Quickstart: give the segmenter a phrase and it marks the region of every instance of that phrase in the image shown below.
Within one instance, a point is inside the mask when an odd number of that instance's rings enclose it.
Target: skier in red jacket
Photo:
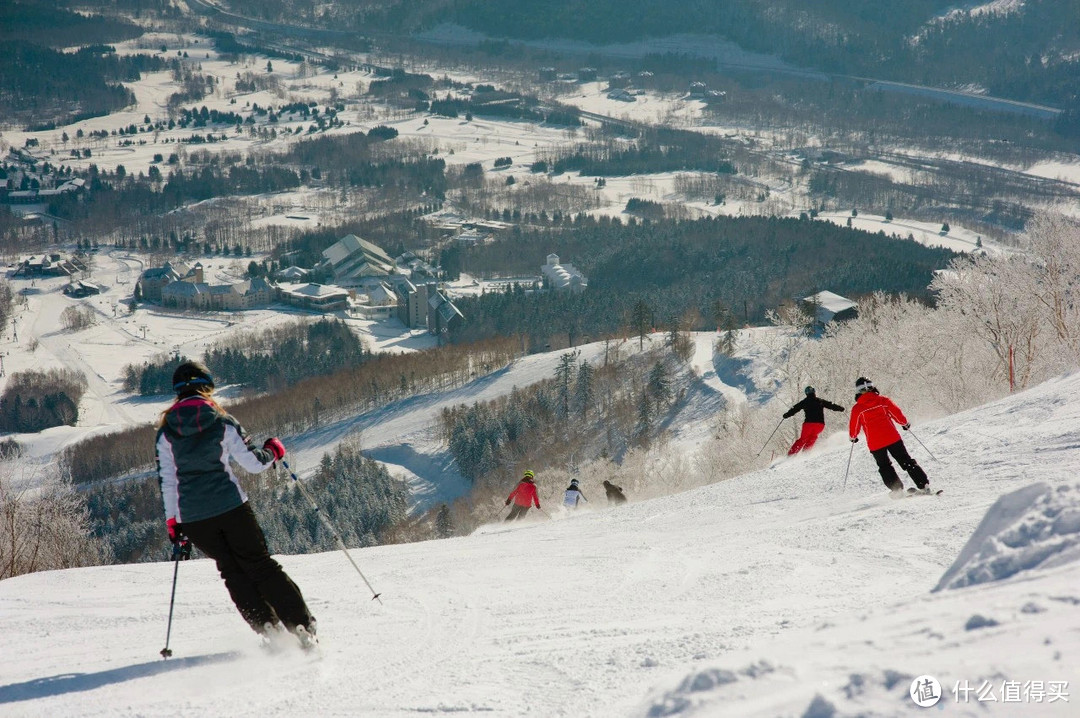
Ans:
[[[506,500],[505,505],[509,506],[512,500],[515,504],[505,521],[518,519],[524,516],[533,503],[537,509],[541,509],[536,487],[534,483],[534,473],[530,470],[525,470],[523,478],[511,493]]]
[[[903,491],[903,485],[889,458],[890,454],[909,475],[919,491],[929,493],[929,481],[925,472],[908,453],[894,423],[899,423],[904,430],[909,430],[910,424],[900,409],[887,397],[881,396],[870,380],[861,376],[856,382],[856,402],[852,410],[849,425],[850,442],[857,442],[860,429],[866,433],[867,446],[877,463],[879,472],[886,486],[897,495]]]

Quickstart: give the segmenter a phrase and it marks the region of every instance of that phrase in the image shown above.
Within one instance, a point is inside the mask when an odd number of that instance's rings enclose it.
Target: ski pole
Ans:
[[[930,456],[931,458],[940,463],[940,461],[923,443],[909,428],[908,431],[911,435]]]
[[[787,417],[783,417],[771,433],[763,446],[755,456],[755,457],[759,456],[780,427],[782,423]]]
[[[165,660],[173,655],[172,651],[169,647],[176,589],[179,563],[181,559],[185,560],[190,558],[191,550],[190,542],[182,537],[181,539],[173,544],[174,577],[173,578],[168,621],[166,642],[165,647],[159,652]]]
[[[380,593],[376,592],[370,583],[351,556],[340,534],[330,521],[328,517],[323,513],[308,490],[291,469],[286,461],[282,458],[281,462],[301,491],[311,504],[314,510],[324,524],[334,536],[340,548],[373,595],[372,600],[378,600],[381,605]]]
[[[855,444],[853,441],[849,453],[849,457],[846,468],[844,478],[843,487],[842,491],[846,491],[846,485],[850,468],[850,465],[852,457]]]

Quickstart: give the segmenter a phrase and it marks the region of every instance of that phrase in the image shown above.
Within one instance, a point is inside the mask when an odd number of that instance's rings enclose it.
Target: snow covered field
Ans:
[[[337,115],[347,125],[327,130],[326,135],[366,131],[379,124],[395,127],[402,137],[426,140],[450,166],[479,162],[489,171],[497,158],[510,156],[514,164],[498,174],[515,177],[519,188],[531,179],[529,168],[540,152],[581,141],[578,133],[570,129],[520,121],[479,118],[472,121],[392,110],[364,94],[374,75],[363,69],[333,72],[316,65],[250,55],[234,62],[219,55],[207,36],[154,33],[117,45],[118,54],[160,53],[169,59],[188,52],[182,62],[215,79],[215,93],[183,106],[249,114],[253,105],[278,107],[292,102],[316,102],[320,108],[337,101],[346,108]],[[22,148],[27,139],[36,139],[41,146],[33,151],[40,159],[85,170],[91,163],[110,171],[122,164],[129,175],[147,172],[155,163],[166,175],[171,166],[153,157],[193,151],[220,153],[280,152],[306,138],[311,122],[298,115],[284,115],[272,126],[264,116],[238,134],[231,125],[151,131],[102,140],[76,137],[78,132],[111,131],[133,124],[145,129],[144,117],[154,122],[169,119],[168,97],[182,88],[169,72],[146,73],[139,82],[126,84],[136,95],[135,105],[110,115],[38,132],[9,129],[0,134],[0,154],[9,147]],[[605,81],[569,85],[573,90],[560,95],[560,101],[590,112],[635,122],[678,127],[750,141],[764,150],[781,146],[780,134],[752,127],[718,126],[703,114],[704,102],[685,93],[642,92],[629,103],[609,98]],[[333,191],[324,199],[312,188],[260,197],[261,215],[253,223],[313,228],[322,220],[332,223]],[[596,188],[597,214],[620,215],[630,197],[671,202],[687,201],[674,192],[671,173],[609,179],[606,187]],[[686,202],[698,214],[798,214],[808,203],[802,189],[765,175],[751,180],[769,188],[773,198],[764,203],[731,201],[723,205]],[[1012,170],[1040,177],[1076,182],[1080,168],[1074,157],[1065,156]],[[420,64],[409,69],[462,82],[499,82],[496,71],[489,77]],[[237,90],[237,76],[247,72],[276,81],[276,88],[251,92]],[[907,171],[882,162],[870,161],[848,168],[854,171],[903,176]],[[227,138],[211,144],[185,145],[179,141],[209,132]],[[569,173],[553,179],[588,187],[594,179]],[[720,58],[733,49],[710,39]],[[250,133],[250,129],[275,129],[276,138]],[[91,149],[92,157],[70,157],[74,149]],[[775,58],[756,55],[751,64],[775,62]],[[706,42],[705,38],[683,38],[670,42]],[[1076,208],[1064,205],[1060,210],[1074,212]],[[918,157],[910,147],[903,152]],[[265,71],[269,60],[274,71]]]
[[[889,499],[864,448],[836,435],[812,454],[763,471],[664,498],[608,509],[594,480],[582,476],[589,507],[570,517],[554,508],[562,489],[538,477],[542,502],[554,518],[485,527],[472,536],[351,552],[384,601],[376,604],[341,553],[280,557],[320,619],[320,653],[266,655],[235,612],[209,561],[181,564],[169,661],[161,661],[173,567],[167,563],[101,567],[20,576],[0,583],[0,713],[13,716],[302,715],[406,716],[431,713],[480,713],[497,716],[898,716],[922,714],[908,693],[915,678],[929,674],[940,683],[940,712],[960,716],[1075,716],[1080,623],[1080,490],[1074,473],[1080,453],[1080,374],[1072,374],[992,404],[913,428],[927,448],[904,436],[943,496]]]

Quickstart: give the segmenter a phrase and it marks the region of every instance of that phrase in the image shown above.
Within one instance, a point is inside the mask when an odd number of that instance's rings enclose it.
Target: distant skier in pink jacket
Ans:
[[[540,504],[536,487],[534,483],[534,473],[530,470],[526,470],[522,479],[511,493],[506,500],[505,505],[509,506],[512,500],[515,505],[505,521],[515,520],[524,516],[533,504],[540,510]]]

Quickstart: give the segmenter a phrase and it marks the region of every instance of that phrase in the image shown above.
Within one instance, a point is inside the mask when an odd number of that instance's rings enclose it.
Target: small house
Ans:
[[[856,318],[858,311],[858,304],[854,301],[829,291],[821,291],[815,294],[805,297],[801,301],[804,307],[813,313],[816,324],[824,325],[830,322],[838,322]]]

